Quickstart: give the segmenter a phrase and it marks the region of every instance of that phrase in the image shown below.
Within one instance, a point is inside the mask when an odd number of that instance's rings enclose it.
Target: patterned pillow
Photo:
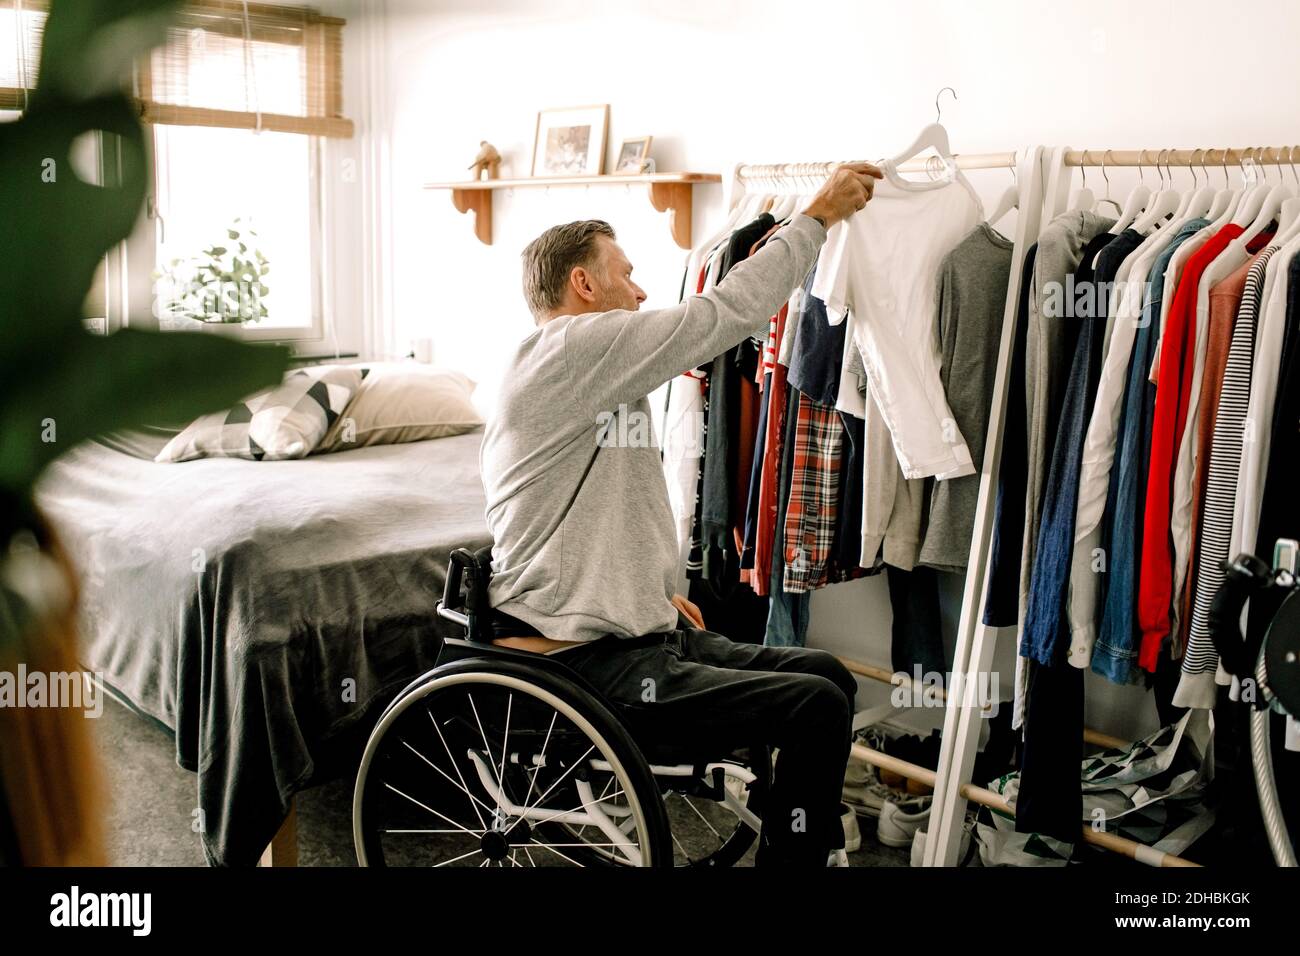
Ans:
[[[202,416],[173,438],[153,460],[160,462],[179,462],[208,457],[235,457],[256,460],[305,458],[320,441],[351,400],[366,373],[364,369],[348,366],[315,366],[291,371],[279,387],[257,393],[228,410]]]

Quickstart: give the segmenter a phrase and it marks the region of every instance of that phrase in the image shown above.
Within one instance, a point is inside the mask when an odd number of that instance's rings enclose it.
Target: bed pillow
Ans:
[[[279,387],[256,393],[230,409],[200,417],[169,442],[155,458],[156,462],[179,462],[208,457],[233,457],[257,460],[279,460],[305,457],[316,447],[359,389],[366,371],[357,366],[313,366],[289,372]]]
[[[402,443],[453,436],[470,431],[484,422],[470,399],[476,383],[461,372],[412,362],[400,363],[378,363],[370,366],[367,377],[343,415],[334,424],[316,449],[316,453],[336,452],[370,445]]]

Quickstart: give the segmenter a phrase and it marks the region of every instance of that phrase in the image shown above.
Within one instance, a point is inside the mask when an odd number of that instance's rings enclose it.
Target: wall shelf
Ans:
[[[690,249],[693,188],[698,184],[721,183],[721,176],[717,174],[684,172],[666,173],[561,177],[540,177],[458,182],[425,183],[425,189],[449,189],[454,207],[461,213],[473,212],[475,236],[484,244],[492,245],[492,198],[494,191],[503,189],[584,186],[627,186],[637,184],[647,186],[650,203],[656,211],[668,213],[670,232],[675,242],[683,249]]]

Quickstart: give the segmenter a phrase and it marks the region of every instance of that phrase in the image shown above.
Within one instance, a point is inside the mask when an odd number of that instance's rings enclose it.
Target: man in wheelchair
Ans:
[[[632,267],[604,221],[574,222],[547,230],[523,252],[525,295],[538,327],[514,349],[497,410],[486,426],[480,459],[493,545],[489,597],[498,624],[497,643],[559,658],[641,726],[652,723],[664,739],[687,740],[722,754],[758,741],[777,749],[778,759],[763,818],[758,864],[821,866],[844,857],[839,798],[850,745],[855,679],[831,654],[813,649],[746,645],[707,630],[696,606],[675,592],[678,546],[659,452],[651,441],[616,440],[648,429],[628,429],[628,422],[650,422],[649,392],[759,332],[811,270],[829,227],[866,206],[880,172],[868,163],[840,166],[810,204],[711,290],[667,309],[638,311],[646,296],[631,278]]]

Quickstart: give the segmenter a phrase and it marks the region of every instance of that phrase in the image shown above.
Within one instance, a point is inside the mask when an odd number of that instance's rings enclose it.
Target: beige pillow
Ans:
[[[476,383],[458,371],[411,362],[373,364],[353,399],[316,448],[315,453],[335,452],[371,445],[401,443],[452,436],[467,432],[484,423],[470,399]]]

